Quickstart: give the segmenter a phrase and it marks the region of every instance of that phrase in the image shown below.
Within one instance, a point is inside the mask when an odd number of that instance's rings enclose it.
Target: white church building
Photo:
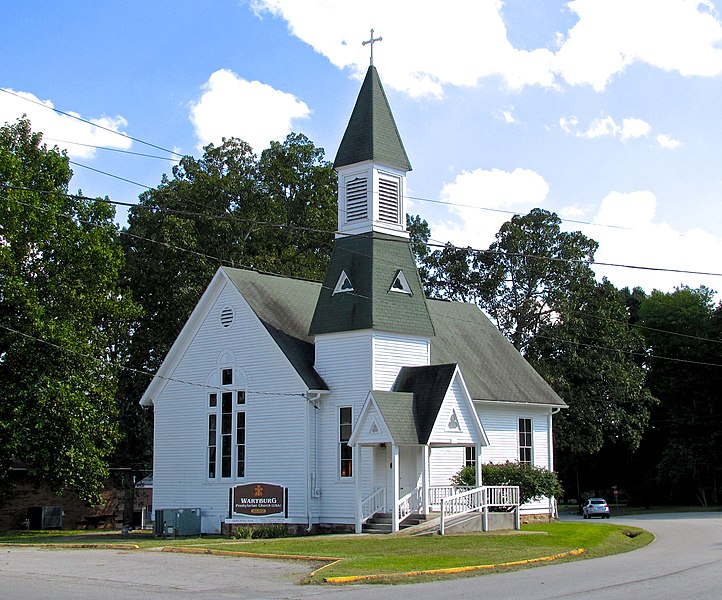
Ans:
[[[217,271],[140,401],[154,411],[153,509],[199,509],[202,533],[216,533],[233,524],[283,523],[295,531],[361,531],[364,522],[376,512],[392,513],[393,530],[399,528],[408,514],[428,512],[451,488],[450,478],[467,464],[520,461],[553,470],[552,415],[566,405],[475,305],[425,298],[405,227],[405,177],[411,167],[375,67],[369,67],[334,163],[338,176],[338,234],[323,284],[222,266]],[[551,513],[554,501],[543,498],[521,507],[522,514]]]

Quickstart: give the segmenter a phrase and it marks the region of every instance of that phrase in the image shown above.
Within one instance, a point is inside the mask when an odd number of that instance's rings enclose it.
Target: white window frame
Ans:
[[[534,421],[531,416],[521,415],[517,417],[517,453],[519,463],[534,465]],[[522,431],[522,421],[528,421],[529,425],[529,431]],[[528,436],[528,445],[522,442],[526,442],[527,440],[522,440],[522,435]],[[528,461],[521,451],[525,451],[528,450]]]
[[[205,419],[206,435],[206,459],[205,466],[206,480],[210,482],[218,482],[241,481],[245,479],[247,474],[248,455],[247,451],[248,417],[246,405],[247,393],[244,385],[238,385],[246,380],[235,369],[226,365],[218,369],[216,382],[221,386],[206,393],[206,415]],[[244,413],[243,440],[239,443],[238,413]],[[224,436],[230,436],[230,454],[223,455],[223,448]],[[243,447],[243,473],[239,476],[239,450]],[[215,417],[215,429],[214,444],[211,443],[211,430],[212,416]],[[226,456],[229,463],[230,474],[224,477],[224,460]],[[226,414],[230,432],[224,434],[223,420]],[[214,465],[213,474],[211,476],[211,467],[212,461]],[[215,454],[215,461],[211,460],[211,454]],[[224,401],[227,409],[224,413]]]
[[[353,407],[348,405],[338,407],[337,416],[337,445],[338,451],[337,472],[337,476],[340,481],[353,481],[355,468],[353,457],[353,448],[347,444],[351,436],[353,428]],[[350,467],[350,473],[344,476],[344,463],[347,461]],[[343,420],[342,414],[347,410],[349,415],[348,421]],[[344,426],[348,426],[348,436],[342,435]],[[344,448],[347,448],[348,454],[344,458]]]

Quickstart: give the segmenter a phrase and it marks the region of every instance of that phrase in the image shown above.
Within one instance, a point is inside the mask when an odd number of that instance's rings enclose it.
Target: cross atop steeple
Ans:
[[[370,39],[362,42],[363,47],[368,44],[371,46],[370,51],[370,64],[372,67],[374,63],[373,60],[373,44],[376,42],[382,41],[383,37],[374,38],[374,29],[369,30],[371,34]]]

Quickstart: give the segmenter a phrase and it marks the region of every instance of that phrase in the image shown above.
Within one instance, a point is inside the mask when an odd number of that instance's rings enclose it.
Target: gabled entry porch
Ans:
[[[356,479],[356,532],[361,533],[364,523],[379,513],[389,513],[392,532],[399,531],[407,520],[426,516],[439,511],[444,498],[469,489],[450,485],[436,486],[431,485],[431,457],[432,448],[428,445],[401,445],[393,443],[358,444],[356,449],[357,461],[357,472],[362,475]],[[477,445],[475,455],[480,456],[481,445]],[[368,491],[369,482],[372,492],[363,494]],[[481,481],[477,480],[477,487],[481,485]],[[448,478],[455,473],[449,472]],[[478,470],[478,478],[482,471]]]
[[[449,486],[451,477],[463,466],[463,450],[458,453],[457,460],[434,460],[433,473],[431,456],[434,449],[471,447],[475,449],[475,456],[480,458],[482,447],[488,445],[488,439],[480,422],[458,366],[454,364],[417,367],[403,367],[395,381],[393,391],[370,391],[355,424],[348,443],[353,449],[353,457],[356,467],[356,531],[360,533],[364,521],[380,511],[391,513],[392,532],[398,531],[401,523],[412,514],[428,515],[431,509],[432,474],[434,483]],[[477,473],[477,486],[481,485],[481,469]]]

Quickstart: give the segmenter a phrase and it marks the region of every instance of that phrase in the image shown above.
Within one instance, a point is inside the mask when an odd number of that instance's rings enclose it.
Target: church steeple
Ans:
[[[405,150],[377,71],[372,64],[368,69],[349,122],[338,150],[334,163],[336,169],[357,163],[372,161],[405,172],[413,170]]]
[[[338,228],[340,232],[356,234],[374,231],[407,237],[405,229],[405,176],[411,167],[376,68],[372,64],[367,72],[334,162],[339,178],[339,193]]]
[[[411,166],[402,142],[376,69],[372,64],[368,70],[334,163],[339,181],[339,217],[337,238],[310,328],[311,335],[368,330],[375,330],[429,338],[434,332],[405,226],[405,177]]]

